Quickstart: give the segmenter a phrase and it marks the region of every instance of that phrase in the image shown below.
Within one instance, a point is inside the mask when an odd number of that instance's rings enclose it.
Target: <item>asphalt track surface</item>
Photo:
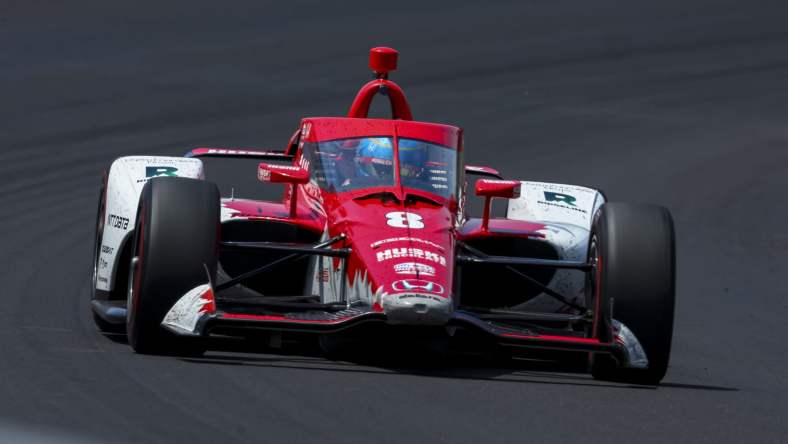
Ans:
[[[542,1],[430,3],[372,2],[338,6],[320,2],[105,2],[13,1],[0,1],[0,283],[0,438],[7,441],[47,439],[146,442],[640,442],[784,442],[788,426],[788,348],[785,337],[788,308],[788,200],[788,8],[783,1]],[[198,145],[282,147],[302,116],[343,114],[360,84],[370,78],[366,65],[369,46],[392,45],[401,51],[400,70],[392,77],[404,87],[418,119],[458,124],[466,129],[467,161],[499,167],[508,177],[595,185],[615,200],[656,203],[669,207],[676,220],[678,252],[678,300],[672,362],[665,381],[658,389],[601,383],[581,373],[524,364],[386,362],[375,364],[327,360],[308,353],[237,353],[221,349],[196,360],[135,355],[120,337],[105,337],[94,331],[88,309],[92,239],[100,171],[116,156],[142,153],[176,155]]]

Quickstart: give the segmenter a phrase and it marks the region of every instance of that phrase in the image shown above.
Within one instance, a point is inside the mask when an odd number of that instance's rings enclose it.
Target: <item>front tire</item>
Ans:
[[[106,291],[98,289],[98,273],[100,265],[100,250],[103,237],[106,208],[106,194],[108,178],[106,169],[103,173],[99,193],[99,201],[98,205],[94,238],[92,280],[91,296],[90,301],[113,299],[117,292],[122,294],[122,291]],[[100,332],[114,334],[123,332],[125,327],[123,324],[116,324],[107,321],[100,316],[90,303],[91,314],[95,325]]]
[[[130,345],[137,353],[186,355],[201,354],[204,350],[203,345],[192,338],[181,338],[163,328],[161,323],[165,315],[181,296],[193,288],[208,281],[216,278],[219,232],[219,193],[215,184],[200,180],[175,177],[152,178],[144,187],[140,198],[130,271],[127,308],[127,334]]]
[[[658,206],[609,203],[602,206],[596,215],[592,229],[589,259],[595,266],[592,272],[592,290],[595,295],[596,310],[594,336],[605,342],[613,341],[612,319],[619,321],[629,328],[639,340],[649,361],[647,369],[622,368],[608,355],[596,354],[591,356],[591,372],[595,379],[644,384],[658,384],[667,372],[672,339],[675,299],[675,237],[672,219],[667,209]]]

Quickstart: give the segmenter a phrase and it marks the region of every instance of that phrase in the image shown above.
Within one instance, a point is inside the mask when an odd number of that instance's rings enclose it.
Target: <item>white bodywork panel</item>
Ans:
[[[220,208],[220,221],[223,223],[232,220],[237,220],[236,214],[240,213],[240,211],[232,208],[228,206],[224,205],[224,202],[232,199],[225,199],[220,199],[221,203]]]
[[[510,200],[508,205],[507,218],[511,219],[541,222],[552,222],[561,225],[573,225],[590,231],[592,221],[595,213],[604,202],[604,197],[597,190],[581,186],[562,184],[522,181],[520,198]]]
[[[351,303],[361,301],[370,306],[379,301],[383,293],[383,286],[379,287],[376,293],[372,293],[372,285],[365,270],[356,270],[352,280],[346,274],[346,266],[334,267],[334,258],[326,256],[313,256],[310,260],[307,276],[311,277],[306,284],[304,294],[318,296],[322,303],[335,303],[342,302],[343,290],[347,301]],[[324,242],[329,239],[327,226],[319,242]]]
[[[143,186],[151,177],[172,176],[204,179],[203,163],[198,159],[179,157],[149,156],[130,156],[116,159],[110,167],[106,191],[106,206],[103,235],[100,241],[96,288],[107,292],[114,288],[115,277],[118,271],[117,262],[124,242],[134,230],[139,199]]]
[[[507,219],[520,220],[541,223],[546,227],[539,231],[545,235],[545,240],[550,242],[556,249],[561,260],[586,261],[591,227],[595,213],[605,202],[604,196],[595,189],[573,185],[538,182],[522,181],[520,198],[508,200]],[[583,303],[585,282],[583,273],[571,270],[557,270],[550,287],[578,303]],[[520,308],[535,311],[556,311],[566,307],[552,297],[541,295],[521,305]]]
[[[168,312],[160,324],[182,334],[193,334],[201,314],[207,311],[205,306],[210,306],[214,302],[213,290],[209,282],[198,286],[192,289],[179,299]]]

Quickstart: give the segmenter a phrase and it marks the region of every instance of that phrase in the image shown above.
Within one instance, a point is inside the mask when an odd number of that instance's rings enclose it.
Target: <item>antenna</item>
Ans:
[[[375,75],[375,79],[362,86],[355,98],[347,115],[351,118],[367,118],[370,105],[375,95],[379,93],[388,97],[392,112],[392,119],[413,120],[410,107],[401,88],[392,81],[388,80],[388,73],[397,69],[398,50],[387,47],[375,47],[370,50],[369,65]]]
[[[374,47],[370,51],[369,67],[374,71],[376,79],[388,79],[388,73],[397,69],[397,65],[398,51],[392,48],[386,47]]]

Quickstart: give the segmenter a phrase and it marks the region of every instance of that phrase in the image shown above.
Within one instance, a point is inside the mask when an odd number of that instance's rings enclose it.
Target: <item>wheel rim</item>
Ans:
[[[590,300],[587,301],[588,306],[594,308],[591,336],[604,342],[608,342],[612,340],[612,301],[603,301],[602,280],[603,257],[600,253],[598,238],[594,234],[590,242],[588,259],[591,266],[591,270],[588,274],[587,279],[587,295],[590,295]]]

